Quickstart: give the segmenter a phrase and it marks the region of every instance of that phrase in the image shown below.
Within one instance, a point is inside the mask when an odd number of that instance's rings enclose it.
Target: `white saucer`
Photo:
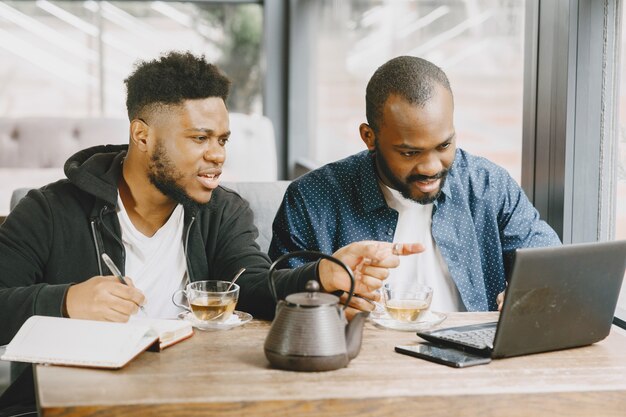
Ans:
[[[428,310],[418,321],[412,322],[403,322],[395,320],[386,314],[381,317],[371,317],[371,321],[378,327],[403,331],[420,331],[428,329],[443,322],[447,317],[445,313],[435,312]]]
[[[181,312],[178,316],[179,319],[189,321],[194,328],[201,330],[228,330],[245,324],[251,320],[252,316],[248,313],[235,310],[229,319],[224,322],[212,321],[205,322],[198,320],[192,312]]]

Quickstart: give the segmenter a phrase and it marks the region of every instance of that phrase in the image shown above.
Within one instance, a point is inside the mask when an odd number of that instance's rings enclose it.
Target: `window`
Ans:
[[[621,38],[619,41],[619,49],[621,64],[619,71],[620,84],[619,103],[619,125],[617,133],[618,137],[617,152],[617,179],[616,196],[615,200],[616,204],[615,227],[615,239],[626,239],[626,64],[626,31],[624,25],[626,21],[626,9],[622,4],[621,27]],[[626,286],[623,282],[618,305],[618,312],[615,314],[621,319],[626,321]]]
[[[231,111],[262,114],[262,46],[263,10],[260,4],[235,3],[139,1],[5,1],[0,3],[0,104],[3,116],[11,117],[30,116],[58,116],[81,117],[91,116],[126,117],[124,79],[132,72],[135,61],[155,59],[163,52],[173,50],[188,50],[197,54],[203,54],[227,73],[234,82],[229,104]]]
[[[82,123],[81,119],[107,118],[107,126],[124,128],[127,118],[124,79],[133,71],[135,62],[156,59],[163,53],[173,50],[204,54],[209,61],[218,65],[234,81],[227,105],[231,111],[256,115],[266,113],[271,106],[264,106],[265,64],[264,31],[265,9],[261,1],[229,0],[195,2],[147,1],[62,1],[38,0],[34,1],[0,1],[0,110],[2,117],[0,128],[0,143],[3,149],[14,150],[0,154],[0,221],[9,211],[10,194],[17,187],[39,187],[63,177],[62,162],[75,152],[79,130],[68,130],[69,125]],[[51,127],[51,131],[42,132],[41,140],[59,139],[58,153],[49,157],[43,152],[37,155],[21,153],[14,158],[20,134],[15,126],[24,124],[24,117],[43,118],[39,122]],[[114,129],[115,136],[104,139],[109,143],[123,143],[128,137],[122,130]],[[231,162],[227,171],[234,174],[236,165]],[[98,120],[86,120],[87,125],[97,126]],[[37,138],[35,134],[29,135],[29,140]]]
[[[617,156],[617,187],[615,233],[615,239],[626,239],[626,64],[626,32],[623,25],[626,20],[626,8],[622,8],[622,15],[621,20],[622,24],[621,39],[619,45],[621,57],[621,66],[619,70],[620,83],[619,106],[619,120]]]
[[[521,176],[524,50],[523,46],[525,2],[521,0],[503,2],[486,0],[471,2],[456,0],[435,1],[417,0],[398,1],[386,0],[333,1],[329,0],[295,0],[292,9],[291,83],[289,105],[290,111],[290,165],[299,160],[307,160],[317,166],[366,149],[358,134],[358,125],[365,121],[365,90],[367,82],[377,67],[395,56],[408,55],[423,57],[442,67],[449,77],[455,98],[455,122],[459,146],[475,154],[484,156],[505,167],[519,183]]]

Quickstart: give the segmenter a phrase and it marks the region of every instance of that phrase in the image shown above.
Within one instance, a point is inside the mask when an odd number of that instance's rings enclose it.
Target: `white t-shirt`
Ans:
[[[117,212],[120,224],[123,244],[126,252],[125,275],[133,280],[134,285],[143,292],[146,300],[144,307],[145,316],[153,318],[175,318],[183,310],[175,306],[172,301],[172,294],[184,285],[187,273],[186,260],[183,244],[184,216],[184,209],[180,204],[176,207],[167,221],[152,237],[146,236],[135,228],[129,217],[121,199],[118,193],[118,207]],[[142,316],[144,312],[138,311],[137,316]]]
[[[393,241],[399,243],[420,243],[425,247],[425,251],[419,254],[400,257],[400,266],[390,270],[390,275],[386,281],[396,290],[409,290],[418,283],[427,285],[433,288],[433,296],[431,306],[431,310],[442,312],[466,311],[458,290],[450,274],[447,266],[433,238],[431,229],[433,204],[420,204],[412,200],[404,198],[399,191],[392,189],[381,183],[381,188],[388,205],[399,213],[398,220]]]

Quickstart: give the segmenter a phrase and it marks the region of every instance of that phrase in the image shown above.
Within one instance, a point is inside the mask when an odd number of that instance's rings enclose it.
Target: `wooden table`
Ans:
[[[145,352],[121,370],[111,371],[37,365],[35,372],[39,407],[43,416],[198,416],[202,415],[219,416],[459,416],[626,416],[626,332],[616,327],[604,341],[588,347],[493,361],[490,365],[456,369],[395,353],[394,345],[417,343],[415,333],[379,329],[367,322],[360,355],[344,369],[321,373],[299,373],[271,369],[264,356],[263,345],[270,323],[253,321],[243,327],[223,332],[198,332],[190,339],[159,353]],[[449,326],[497,319],[497,313],[453,313],[442,325]]]

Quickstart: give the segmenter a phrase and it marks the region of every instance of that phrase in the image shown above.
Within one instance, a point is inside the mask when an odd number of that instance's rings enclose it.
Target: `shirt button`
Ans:
[[[389,228],[387,231],[387,235],[391,236],[392,234],[393,236],[393,232],[394,232],[392,228]]]

